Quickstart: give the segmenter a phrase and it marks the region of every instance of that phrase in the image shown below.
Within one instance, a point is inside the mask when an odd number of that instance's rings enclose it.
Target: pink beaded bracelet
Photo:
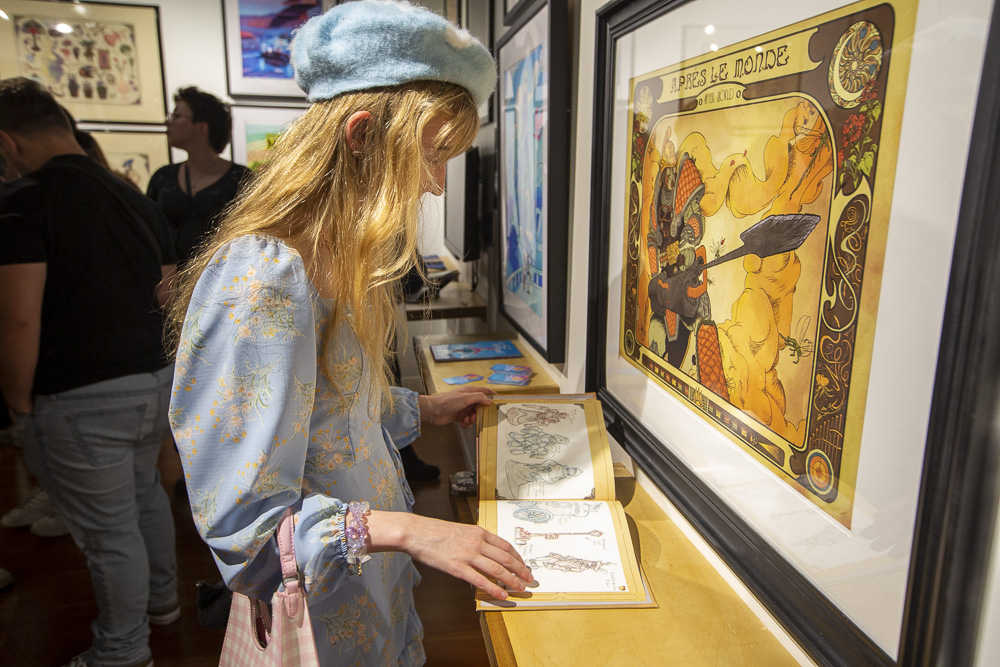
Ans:
[[[369,511],[369,503],[365,501],[356,501],[349,504],[350,517],[343,533],[346,544],[346,559],[349,565],[349,572],[351,566],[355,567],[357,576],[362,573],[361,565],[372,558],[367,554],[367,542],[368,532],[366,518]]]

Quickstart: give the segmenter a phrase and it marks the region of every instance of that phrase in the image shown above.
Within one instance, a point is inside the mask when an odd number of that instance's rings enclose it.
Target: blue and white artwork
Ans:
[[[320,0],[239,0],[239,21],[242,56],[242,75],[248,78],[292,79],[294,75],[290,60],[290,48],[293,31],[314,16],[319,15],[322,11]]]
[[[547,137],[546,60],[544,45],[539,44],[503,73],[503,104],[504,124],[503,141],[505,180],[505,235],[503,270],[505,297],[520,300],[539,318],[544,318],[545,302],[545,187],[544,148]]]

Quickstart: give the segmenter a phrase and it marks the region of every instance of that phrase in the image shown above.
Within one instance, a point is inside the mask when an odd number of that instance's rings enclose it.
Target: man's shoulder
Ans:
[[[176,174],[179,169],[180,163],[173,163],[171,164],[167,164],[160,167],[152,173],[151,180],[156,180],[168,177],[172,174]]]
[[[34,205],[43,192],[40,182],[32,176],[28,175],[9,182],[0,183],[0,213],[13,213],[26,206]]]

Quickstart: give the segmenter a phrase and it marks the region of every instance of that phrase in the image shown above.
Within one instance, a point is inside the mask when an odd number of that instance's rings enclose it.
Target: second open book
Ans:
[[[615,497],[613,465],[599,401],[592,394],[580,395],[493,397],[493,404],[480,410],[478,430],[479,525],[511,542],[531,569],[538,585],[522,593],[511,591],[509,600],[501,601],[480,592],[477,596],[477,610],[627,606],[655,606],[641,575],[624,511]]]

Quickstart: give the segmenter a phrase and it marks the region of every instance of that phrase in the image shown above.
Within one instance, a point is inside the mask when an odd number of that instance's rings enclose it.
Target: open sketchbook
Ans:
[[[480,592],[477,596],[478,610],[558,608],[656,606],[641,575],[623,508],[615,498],[613,467],[600,402],[591,394],[582,395],[494,396],[493,404],[480,410],[478,429],[479,525],[511,542],[532,570],[538,585],[520,593],[511,590],[509,600],[502,601]]]

